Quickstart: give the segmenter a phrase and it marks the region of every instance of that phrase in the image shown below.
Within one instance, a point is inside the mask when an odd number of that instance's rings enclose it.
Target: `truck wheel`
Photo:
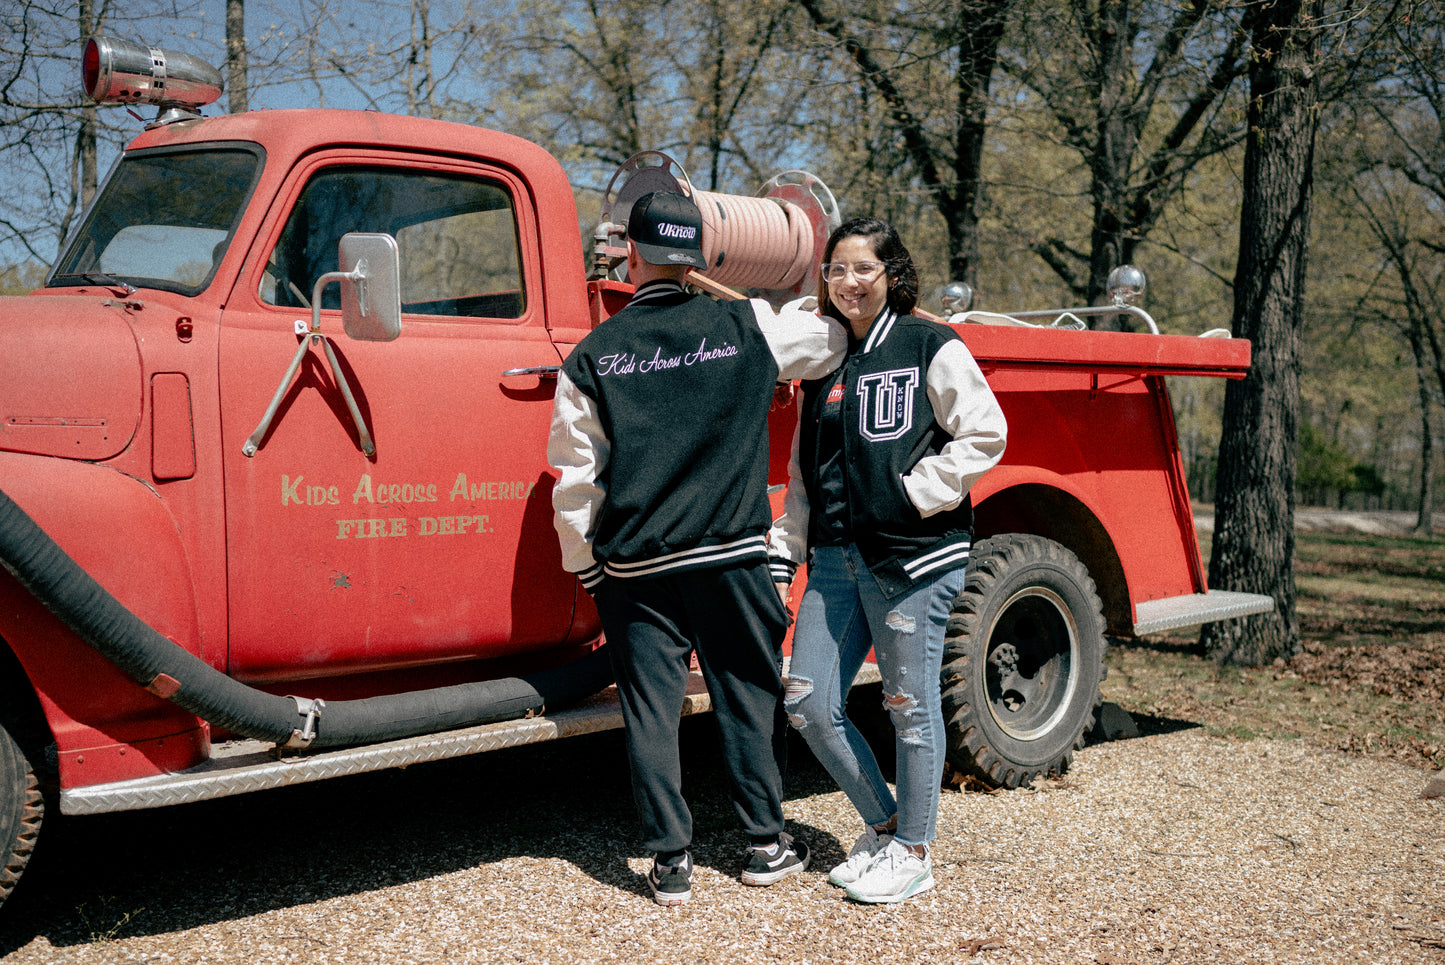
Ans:
[[[43,797],[35,769],[19,744],[14,738],[4,719],[0,719],[0,905],[4,902],[14,888],[34,849],[38,837],[44,811]]]
[[[1093,722],[1099,702],[1105,647],[1103,610],[1092,578],[1077,557],[1058,543],[1034,535],[1008,534],[980,540],[972,549],[965,588],[955,602],[948,623],[942,674],[944,716],[948,732],[948,761],[961,772],[976,775],[994,787],[1014,788],[1031,783],[1037,776],[1063,773]]]

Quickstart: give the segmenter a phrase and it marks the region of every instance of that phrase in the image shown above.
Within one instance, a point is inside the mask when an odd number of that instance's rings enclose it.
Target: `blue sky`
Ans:
[[[268,65],[287,39],[296,37],[304,20],[330,8],[338,17],[324,21],[321,43],[292,43],[292,49],[322,56],[335,44],[350,43],[406,28],[409,0],[247,0],[246,35],[254,50],[251,61],[249,107],[258,109],[317,106],[362,109],[378,104],[382,109],[403,110],[405,105],[396,95],[374,94],[370,99],[344,78],[330,75],[317,81],[277,83],[282,70]],[[190,54],[224,70],[225,0],[129,0],[112,14],[104,34],[115,38]],[[55,100],[82,97],[80,76],[81,40],[68,40],[75,23],[31,11],[8,9],[0,13],[0,39],[11,49],[19,48],[22,28],[35,49],[49,41],[47,56],[34,59],[16,89],[17,99]],[[4,216],[20,225],[36,224],[14,208],[26,198],[44,197],[42,170],[63,178],[70,158],[57,151],[34,158],[15,151],[7,158]],[[119,129],[128,141],[156,116],[155,106],[102,106],[101,125]],[[122,143],[110,134],[99,144],[98,159],[102,179],[117,158]],[[19,263],[30,257],[22,245],[0,238],[0,265]],[[53,257],[59,240],[44,229],[27,233],[34,245],[46,259]],[[455,14],[455,0],[432,0],[433,18],[440,22]],[[202,111],[209,117],[227,112],[226,93]],[[23,27],[18,17],[29,14]]]

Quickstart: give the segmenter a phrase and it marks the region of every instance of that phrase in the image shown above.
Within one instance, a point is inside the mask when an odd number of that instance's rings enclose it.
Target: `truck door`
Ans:
[[[559,354],[548,337],[540,292],[539,241],[524,185],[511,173],[475,165],[352,153],[317,156],[290,181],[268,216],[224,316],[219,358],[226,495],[230,672],[252,680],[327,675],[528,653],[554,646],[566,636],[575,602],[576,580],[562,570],[552,521],[546,443]],[[337,267],[338,241],[352,230],[393,234],[401,252],[403,319],[401,336],[390,342],[353,341],[341,332],[339,285],[328,285],[321,295],[321,322],[374,443],[374,456],[363,454],[352,416],[321,348],[309,348],[254,456],[242,454],[298,349],[297,321],[310,322],[314,280]]]

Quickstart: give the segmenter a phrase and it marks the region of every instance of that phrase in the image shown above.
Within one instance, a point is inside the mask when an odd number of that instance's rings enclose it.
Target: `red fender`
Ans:
[[[60,753],[61,786],[74,787],[147,775],[192,766],[208,754],[208,728],[195,717],[144,690],[77,637],[7,573],[0,570],[0,637],[15,654],[38,696]],[[142,620],[179,645],[215,665],[222,655],[205,653],[199,629],[194,584],[176,524],[156,492],[134,478],[100,465],[0,452],[0,487],[100,584]]]

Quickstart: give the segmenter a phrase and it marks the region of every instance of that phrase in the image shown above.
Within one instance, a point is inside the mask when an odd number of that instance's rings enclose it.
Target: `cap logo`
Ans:
[[[658,233],[661,237],[692,241],[697,237],[697,229],[691,226],[679,225],[667,222],[659,222],[657,227]]]

